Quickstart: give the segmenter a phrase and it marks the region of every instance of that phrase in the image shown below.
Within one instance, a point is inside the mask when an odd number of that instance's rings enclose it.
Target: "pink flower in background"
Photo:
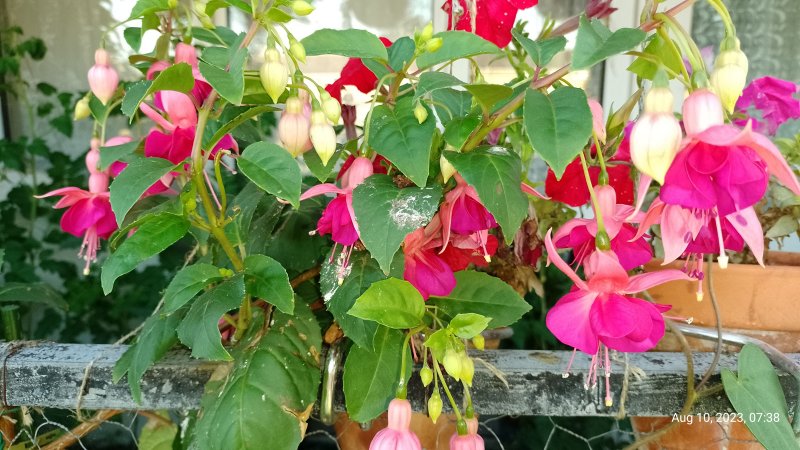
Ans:
[[[187,159],[191,154],[197,122],[197,113],[194,103],[188,95],[174,91],[159,91],[161,102],[166,118],[144,102],[140,106],[141,111],[164,131],[153,128],[145,139],[144,151],[145,156],[163,158],[177,164]],[[238,152],[238,145],[230,135],[225,135],[214,147],[208,157],[213,157],[218,150],[227,149]]]
[[[798,90],[798,85],[793,82],[771,77],[763,77],[754,80],[745,88],[735,107],[736,111],[748,116],[747,112],[750,106],[759,111],[763,123],[753,118],[753,125],[756,130],[770,134],[774,134],[780,126],[788,120],[800,118],[800,101],[795,96]],[[735,119],[734,123],[740,126],[746,126],[749,117]]]
[[[117,72],[110,64],[110,59],[108,53],[103,49],[97,49],[95,53],[95,64],[88,72],[88,81],[92,92],[103,104],[107,104],[113,97],[117,89],[119,82],[119,78]]]
[[[412,411],[410,403],[407,400],[395,398],[390,402],[388,410],[388,421],[387,428],[381,430],[375,435],[370,444],[369,450],[421,450],[421,445],[419,439],[410,429]]]
[[[493,43],[500,47],[506,47],[512,39],[511,30],[514,25],[518,11],[530,8],[537,4],[539,0],[482,0],[471,2],[464,0],[457,0],[454,5],[454,0],[447,0],[441,8],[449,15],[448,29],[462,30],[472,32]],[[475,8],[475,18],[472,17],[473,13],[470,9],[471,3]]]
[[[633,239],[636,234],[636,228],[628,223],[636,221],[629,219],[633,212],[633,206],[617,204],[615,189],[610,186],[595,186],[595,191],[607,233],[610,239],[611,249],[617,256],[624,270],[631,270],[650,261],[653,256],[651,247],[643,235]],[[591,255],[596,251],[595,240],[598,228],[596,219],[583,219],[578,218],[570,220],[558,229],[553,239],[557,248],[561,249],[570,248],[574,250],[575,264],[580,265]]]
[[[456,282],[453,271],[444,258],[439,253],[438,248],[442,246],[442,223],[437,213],[427,226],[418,229],[406,236],[403,247],[405,258],[404,279],[412,284],[426,300],[432,295],[437,296],[443,296],[449,294],[455,286]]]
[[[595,251],[585,260],[584,269],[587,281],[583,281],[565,261],[559,256],[548,231],[545,241],[549,259],[575,283],[575,289],[560,299],[547,315],[546,322],[548,327],[560,341],[589,354],[596,354],[601,343],[612,349],[628,352],[641,352],[653,348],[664,333],[664,324],[661,313],[670,308],[628,296],[669,281],[690,279],[683,271],[669,269],[629,277],[614,253],[609,251]]]

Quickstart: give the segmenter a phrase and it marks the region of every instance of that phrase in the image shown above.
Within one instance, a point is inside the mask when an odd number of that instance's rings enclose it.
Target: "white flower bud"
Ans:
[[[274,102],[276,103],[285,90],[288,83],[288,69],[281,59],[280,55],[276,49],[271,48],[265,51],[265,60],[260,69],[259,74],[262,85],[267,93]]]
[[[311,117],[310,138],[315,150],[323,164],[327,165],[331,157],[335,154],[337,141],[335,131],[331,125],[327,121],[324,112],[320,111],[313,111]]]

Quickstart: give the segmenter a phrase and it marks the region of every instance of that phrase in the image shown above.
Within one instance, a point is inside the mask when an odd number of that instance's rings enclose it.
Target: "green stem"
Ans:
[[[729,12],[722,1],[718,0],[708,0],[708,2],[718,13],[722,19],[723,23],[725,27],[725,31],[726,37],[735,37],[736,35],[735,28],[731,17]]]
[[[608,175],[604,158],[603,149],[600,144],[597,134],[593,132],[592,136],[595,146],[599,164],[601,169],[601,176],[600,174],[601,185],[606,185],[608,182]]]
[[[6,341],[13,341],[21,339],[19,307],[18,305],[7,305],[0,308],[0,315],[2,318],[4,337]]]
[[[373,96],[370,106],[369,111],[365,119],[364,126],[364,138],[362,142],[361,148],[365,150],[369,149],[368,145],[370,130],[370,125],[372,113],[374,109],[376,101],[378,97],[377,92]],[[380,79],[376,85],[378,89],[382,86],[385,80],[392,74],[390,73],[385,75]]]
[[[580,157],[585,179],[590,195],[598,227],[598,234],[601,232],[605,233],[606,231],[602,214],[599,206],[599,202],[593,188],[593,184],[588,169],[588,165],[584,153],[580,151],[579,155]]]
[[[400,377],[396,393],[396,397],[402,399],[406,399],[407,395],[407,382],[406,378],[407,358],[407,348],[409,345],[410,340],[413,335],[425,328],[423,327],[417,327],[408,331],[404,339],[402,349],[401,360]]]
[[[451,393],[442,373],[438,363],[434,357],[433,365],[436,376],[441,380],[441,384],[452,407],[456,416],[458,422],[463,420],[463,419],[459,409]]]
[[[657,32],[667,44],[671,51],[677,58],[679,61],[683,61],[682,55],[675,43],[670,37],[668,32],[663,28],[659,28]],[[686,68],[684,64],[679,64],[682,76],[687,83],[691,84],[691,79]]]

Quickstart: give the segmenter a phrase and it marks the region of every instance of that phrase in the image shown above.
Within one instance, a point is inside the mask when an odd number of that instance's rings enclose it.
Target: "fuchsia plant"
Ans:
[[[350,418],[366,423],[388,409],[389,427],[375,435],[372,450],[406,450],[422,448],[410,427],[411,405],[405,398],[410,364],[421,363],[420,380],[434,388],[427,409],[434,422],[442,411],[441,384],[458,424],[450,449],[483,449],[471,393],[489,375],[476,369],[468,345],[482,350],[484,329],[511,325],[532,307],[524,298],[542,251],[575,285],[546,312],[546,325],[560,342],[588,354],[584,385],[602,394],[606,408],[615,404],[610,378],[615,352],[650,351],[664,335],[667,306],[651,302],[643,291],[673,280],[703,280],[705,255],[725,267],[729,253],[749,249],[761,263],[765,238],[753,206],[763,198],[771,176],[800,196],[800,183],[775,145],[763,134],[800,115],[796,84],[771,78],[758,79],[743,91],[748,67],[724,5],[713,0],[727,29],[715,69],[710,73],[692,40],[670,17],[692,3],[687,0],[664,12],[648,7],[638,28],[612,31],[595,18],[614,12],[609,1],[591,1],[585,14],[541,31],[513,25],[518,11],[536,6],[536,0],[446,1],[450,30],[434,33],[432,25],[393,42],[362,30],[318,30],[299,41],[291,32],[293,19],[313,13],[313,6],[302,0],[196,2],[190,12],[172,2],[139,0],[130,19],[162,34],[155,48],[133,58],[143,80],[119,83],[106,51],[100,48],[88,76],[92,95],[79,108],[89,108],[96,124],[87,160],[89,190],[67,187],[43,195],[63,197],[54,206],[66,209],[61,228],[85,240],[81,251],[87,270],[100,259],[102,288],[111,294],[116,280],[180,239],[195,248],[163,293],[159,308],[117,365],[116,378],[126,377],[135,400],[147,395],[138,385],[145,370],[179,342],[199,358],[220,362],[226,370],[208,385],[202,408],[186,437],[198,448],[248,448],[268,441],[273,449],[297,448],[317,395],[323,340],[317,316],[332,324],[326,345],[345,338],[354,343],[345,362],[343,389]],[[652,31],[672,45],[647,46],[631,69],[646,89],[643,111],[633,114],[638,97],[604,101],[622,107],[609,111],[563,78],[572,70],[585,70],[618,53],[638,49]],[[486,83],[477,66],[475,80],[461,80],[444,72],[453,61],[478,55],[507,58],[518,76],[506,85]],[[305,59],[320,55],[348,57],[338,79],[324,87],[303,71]],[[209,16],[220,6],[236,7],[253,19],[245,33],[214,26]],[[118,109],[137,125],[134,136],[107,139],[108,116]],[[654,235],[662,241],[664,263],[683,257],[685,268],[641,273],[641,267],[655,258]],[[564,34],[578,29],[570,63],[558,69],[551,60],[567,46]],[[372,95],[365,115],[358,116],[347,87]],[[676,114],[668,82],[687,88],[681,114]],[[526,179],[537,160],[548,165],[546,180]],[[248,50],[260,36],[265,52],[248,63]],[[463,404],[449,388],[451,379],[463,384]],[[676,59],[690,65],[678,74],[668,62]],[[653,179],[658,183],[656,198],[645,206]],[[103,239],[110,240],[108,257],[98,253]],[[273,116],[278,117],[274,137],[268,127]],[[547,198],[533,188],[543,182]]]

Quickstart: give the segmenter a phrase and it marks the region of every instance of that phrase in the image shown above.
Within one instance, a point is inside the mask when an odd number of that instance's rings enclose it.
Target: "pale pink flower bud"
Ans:
[[[108,191],[109,181],[109,177],[106,173],[102,172],[96,172],[90,174],[89,181],[89,191],[92,193],[102,193]]]
[[[175,50],[175,63],[186,63],[194,67],[198,67],[198,60],[196,51],[194,47],[190,45],[181,42],[176,45]]]
[[[388,413],[388,423],[387,427],[377,433],[370,444],[369,450],[421,450],[421,445],[416,435],[409,430],[412,413],[411,405],[407,400],[399,399],[395,399],[390,402]]]
[[[449,445],[449,450],[485,450],[485,445],[482,437],[476,434],[465,435],[461,436],[454,434],[451,438]]]
[[[275,103],[276,103],[285,90],[288,83],[288,68],[282,60],[279,52],[273,48],[265,50],[265,61],[261,66],[259,72],[261,83],[267,93]]]
[[[87,153],[85,159],[86,167],[90,174],[98,173],[100,172],[98,168],[99,167],[100,155],[99,149],[100,145],[99,139],[95,138],[92,138],[90,146],[90,149]]]
[[[691,137],[701,133],[710,127],[723,124],[724,120],[722,106],[719,98],[714,93],[707,89],[700,89],[691,93],[685,100],[683,106],[683,123],[687,135]]]
[[[599,102],[593,99],[588,99],[588,103],[592,114],[593,126],[593,130],[598,139],[601,143],[605,143],[606,139],[606,132],[603,109]]]
[[[286,108],[278,123],[278,135],[280,140],[291,155],[295,157],[310,149],[309,132],[310,125],[309,120],[303,113],[303,104],[300,99],[296,97],[287,99]]]
[[[324,112],[320,111],[314,111],[311,118],[310,137],[312,143],[315,150],[323,164],[327,165],[330,159],[334,154],[336,150],[336,134],[334,128],[328,123]]]
[[[632,161],[639,171],[649,176],[663,185],[665,176],[680,147],[682,136],[681,128],[679,123],[672,113],[645,113],[635,124],[632,130],[630,140],[630,152]]]
[[[110,66],[108,53],[103,49],[98,49],[95,53],[95,65],[88,71],[88,79],[91,91],[103,104],[107,104],[113,97],[117,89],[119,81],[118,75],[115,69]]]
[[[712,74],[710,80],[715,92],[719,95],[723,105],[728,112],[733,112],[736,103],[742,93],[747,82],[748,64],[748,60],[746,56],[738,47],[738,40],[737,45],[732,49],[723,51],[717,56]]]
[[[669,88],[663,87],[654,87],[646,94],[644,101],[644,109],[645,113],[672,113],[673,111],[674,98]]]
[[[363,182],[367,178],[373,174],[373,165],[371,160],[365,157],[356,157],[350,167],[342,178],[342,188],[351,190]]]

